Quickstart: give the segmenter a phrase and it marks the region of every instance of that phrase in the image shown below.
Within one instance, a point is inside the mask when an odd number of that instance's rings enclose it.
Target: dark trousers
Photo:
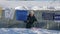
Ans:
[[[33,21],[32,23],[30,22],[26,24],[26,28],[31,28],[33,24]]]

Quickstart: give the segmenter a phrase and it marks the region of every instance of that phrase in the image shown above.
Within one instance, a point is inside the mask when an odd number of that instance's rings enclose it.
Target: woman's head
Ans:
[[[34,12],[32,11],[30,11],[29,14],[30,16],[34,16]]]

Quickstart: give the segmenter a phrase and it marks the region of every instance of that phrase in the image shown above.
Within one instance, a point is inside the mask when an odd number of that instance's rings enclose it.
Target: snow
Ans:
[[[60,31],[48,30],[44,29],[40,29],[36,28],[32,29],[20,28],[0,28],[0,34],[60,34]]]

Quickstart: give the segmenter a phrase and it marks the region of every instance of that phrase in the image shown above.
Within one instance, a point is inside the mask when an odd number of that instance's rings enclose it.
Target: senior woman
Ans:
[[[34,15],[34,12],[32,11],[30,11],[28,17],[27,16],[27,21],[26,28],[31,28],[34,22],[37,21],[37,20]]]

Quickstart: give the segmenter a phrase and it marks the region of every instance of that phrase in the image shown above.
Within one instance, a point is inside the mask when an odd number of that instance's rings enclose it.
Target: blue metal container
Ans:
[[[16,10],[16,20],[17,20],[21,21],[19,20],[26,21],[27,19],[27,15],[28,11],[26,10]]]

